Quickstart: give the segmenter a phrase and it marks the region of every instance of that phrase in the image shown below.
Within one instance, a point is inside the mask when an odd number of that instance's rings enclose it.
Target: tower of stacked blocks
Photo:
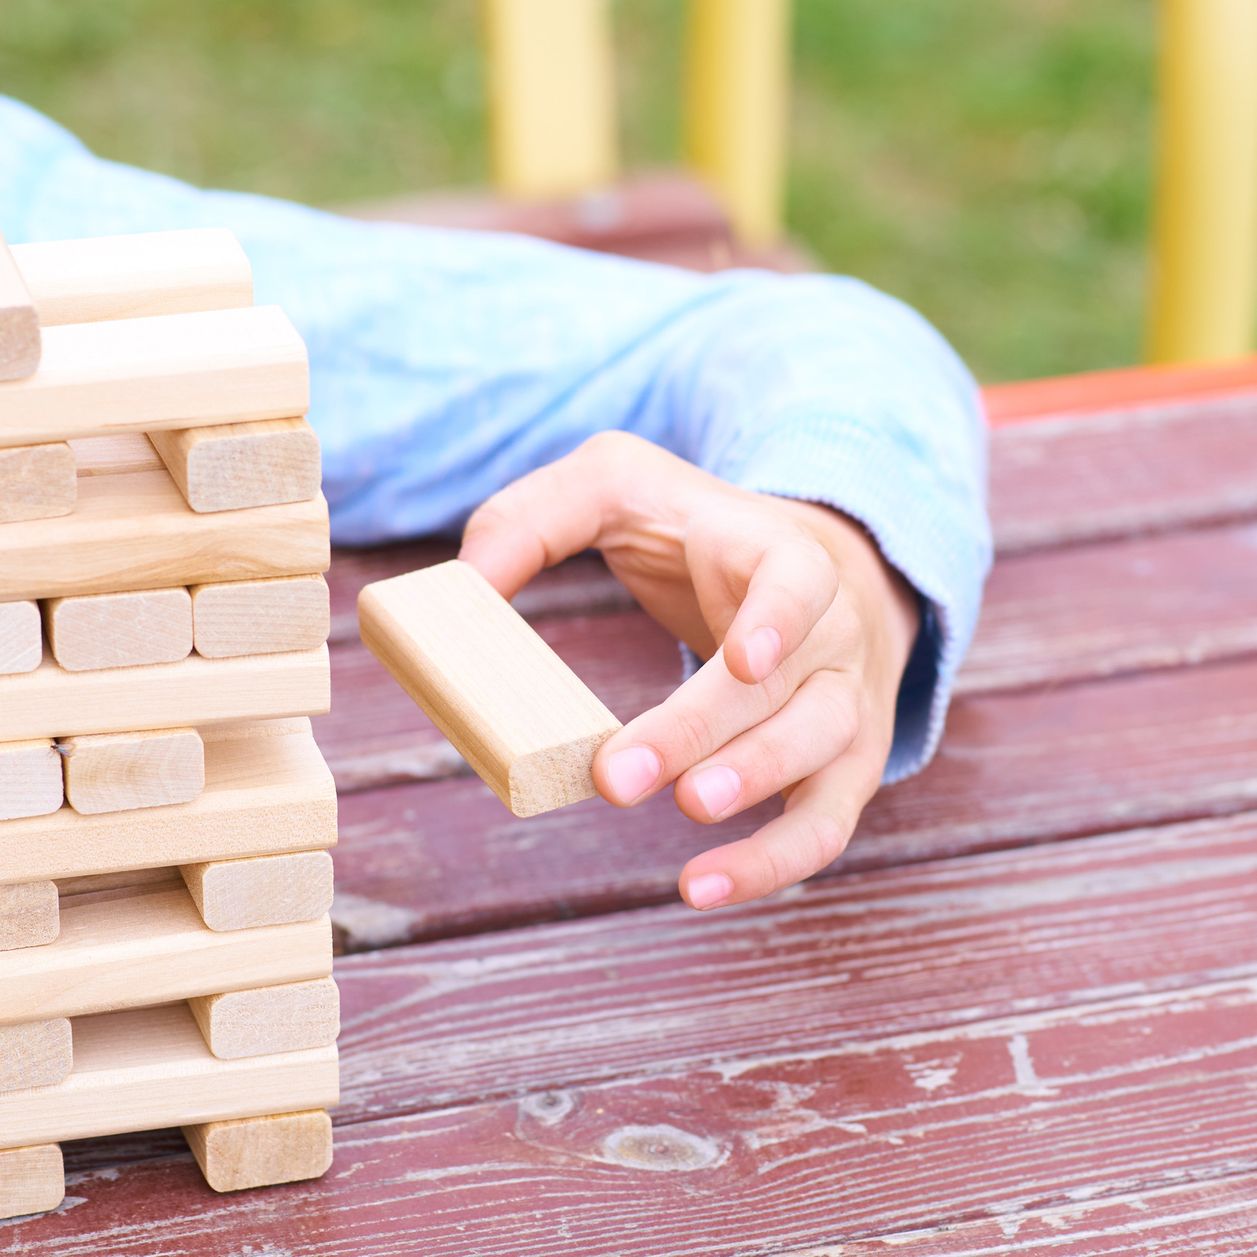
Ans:
[[[329,709],[328,523],[316,436],[307,423],[308,369],[303,342],[280,308],[253,306],[249,262],[230,232],[197,230],[0,248],[0,1218],[53,1209],[64,1197],[63,1140],[181,1126],[210,1187],[224,1191],[317,1177],[331,1164],[330,1108],[338,1099],[337,1006],[329,917],[337,810],[334,783],[312,736],[309,717]]]

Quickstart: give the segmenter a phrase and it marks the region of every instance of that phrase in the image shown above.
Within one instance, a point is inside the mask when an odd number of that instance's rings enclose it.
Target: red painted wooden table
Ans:
[[[72,1145],[68,1201],[55,1215],[0,1226],[0,1252],[52,1256],[599,1257],[791,1254],[1254,1254],[1257,1250],[1257,369],[1140,373],[993,390],[993,503],[1000,553],[982,625],[936,763],[874,802],[847,857],[825,875],[768,903],[699,917],[675,901],[675,873],[708,837],[665,801],[625,814],[593,802],[530,821],[515,821],[453,755],[356,641],[352,601],[361,582],[447,553],[434,544],[339,556],[333,568],[335,711],[317,729],[343,789],[336,916],[344,1006],[344,1087],[334,1168],[322,1182],[223,1197],[210,1194],[173,1134]],[[657,701],[677,680],[675,652],[594,560],[576,561],[535,584],[521,604],[540,629],[624,718]]]

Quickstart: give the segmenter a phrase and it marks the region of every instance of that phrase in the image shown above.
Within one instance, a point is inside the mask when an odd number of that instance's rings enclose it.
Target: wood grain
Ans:
[[[50,739],[32,740],[0,743],[0,821],[43,816],[58,811],[64,800],[62,759]]]
[[[194,998],[187,1003],[212,1053],[225,1060],[325,1046],[335,1043],[340,1027],[339,991],[333,979],[325,978]]]
[[[0,381],[11,381],[30,376],[39,367],[41,356],[41,332],[39,318],[33,301],[13,256],[4,239],[0,235]]]
[[[59,747],[64,760],[66,798],[70,806],[80,814],[93,815],[191,802],[203,792],[205,781],[205,759],[203,743],[196,730],[188,728],[72,737],[61,741]]]
[[[186,588],[176,587],[50,599],[42,605],[44,625],[51,653],[60,667],[71,672],[174,662],[186,658],[193,649],[193,623],[191,598]]]
[[[163,470],[164,464],[146,435],[139,433],[124,433],[112,436],[77,438],[68,442],[75,455],[78,477],[83,477]]]
[[[31,671],[40,665],[43,655],[42,624],[38,604],[29,600],[0,602],[0,676]]]
[[[132,589],[151,589],[211,581],[294,575],[326,570],[329,560],[327,507],[323,499],[248,511],[200,515],[190,510],[165,470],[80,478],[79,501],[73,514],[38,524],[0,528],[0,601],[114,592],[120,584]]]
[[[65,1189],[62,1153],[57,1144],[0,1150],[0,1220],[57,1209],[64,1199]]]
[[[72,1070],[73,1058],[71,1024],[65,1017],[33,1022],[15,1025],[0,1025],[0,1092],[58,1084],[65,1080]]]
[[[325,850],[292,853],[184,865],[179,868],[188,891],[208,928],[228,932],[306,921],[326,916],[331,906],[333,894],[333,870],[331,857]]]
[[[321,483],[321,457],[318,437],[304,418],[283,418],[247,423],[153,432],[149,438],[193,511],[204,512],[234,510],[310,500],[319,495]]]
[[[324,577],[316,575],[238,582],[223,582],[193,586],[192,591],[195,648],[203,656],[213,658],[312,649],[327,641],[329,629],[329,593]]]
[[[0,525],[65,516],[73,511],[78,496],[74,454],[69,445],[62,441],[0,449]]]
[[[59,904],[56,884],[51,881],[33,881],[19,884],[0,884],[0,953],[17,952],[24,949],[41,948],[57,939],[59,930]],[[5,955],[0,973],[20,966],[20,960]],[[0,1007],[0,1018],[5,1010]]]
[[[235,235],[223,228],[197,228],[11,245],[12,254],[30,293],[43,326],[49,326],[248,306],[252,303],[252,278],[248,260]]]
[[[228,1192],[320,1178],[331,1166],[333,1158],[332,1122],[325,1110],[308,1111],[210,1123],[183,1128],[186,1140],[209,1186],[217,1192]]]
[[[0,384],[0,446],[26,445],[128,431],[143,432],[304,415],[309,402],[306,348],[289,320],[277,306],[261,306],[57,326],[45,329],[39,370],[28,378]]]

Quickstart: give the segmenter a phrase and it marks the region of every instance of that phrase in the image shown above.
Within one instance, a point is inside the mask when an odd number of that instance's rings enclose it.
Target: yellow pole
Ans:
[[[690,0],[687,58],[686,143],[689,160],[710,183],[728,211],[740,240],[752,246],[770,245],[782,235],[789,58],[790,0]]]
[[[1250,350],[1257,306],[1257,0],[1161,0],[1160,114],[1149,355],[1156,362],[1211,360],[1242,355]]]
[[[610,17],[607,0],[484,0],[492,157],[495,182],[504,194],[526,198],[562,197],[605,185],[615,179],[617,168],[615,94]]]

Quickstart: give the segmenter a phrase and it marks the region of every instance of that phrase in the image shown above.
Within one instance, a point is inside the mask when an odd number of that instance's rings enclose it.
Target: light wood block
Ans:
[[[326,713],[330,704],[330,677],[327,647],[310,651],[226,659],[205,659],[194,655],[180,662],[69,673],[47,658],[34,672],[0,678],[0,741],[203,725],[219,722]]]
[[[183,1133],[208,1185],[217,1192],[227,1192],[319,1178],[332,1166],[333,1138],[331,1119],[324,1110],[316,1110],[253,1118],[246,1118],[185,1127]]]
[[[229,230],[212,228],[177,230],[14,245],[10,248],[44,327],[49,326],[248,306],[253,303],[250,265],[241,245]]]
[[[13,381],[32,375],[39,366],[41,357],[41,335],[39,318],[33,301],[17,265],[4,239],[0,235],[0,381]]]
[[[5,952],[44,947],[57,939],[59,931],[59,903],[56,885],[51,880],[16,884],[0,884],[0,952]],[[4,1019],[7,1011],[0,1001],[0,1019]],[[10,962],[6,957],[5,966],[0,972],[5,971]],[[23,1016],[15,1019],[25,1020],[30,1018]]]
[[[71,1023],[65,1017],[0,1027],[0,1092],[53,1085],[64,1081],[71,1073],[73,1062]]]
[[[194,586],[192,592],[195,649],[203,656],[213,658],[313,649],[327,640],[330,629],[329,589],[322,575],[315,575],[240,582],[224,582]]]
[[[185,1003],[79,1018],[74,1022],[75,1068],[69,1079],[57,1086],[0,1095],[0,1147],[13,1147],[261,1115],[277,1110],[288,1112],[333,1107],[338,1099],[337,1053],[332,1047],[224,1062],[211,1055]]]
[[[330,1045],[336,1041],[340,1026],[339,990],[331,977],[315,980],[220,994],[189,1000],[189,1006],[211,1051],[219,1058],[233,1059]]]
[[[194,802],[132,812],[84,816],[67,806],[50,815],[8,822],[0,827],[0,882],[75,878],[241,857],[329,848],[337,842],[337,808],[334,781],[305,721],[305,730],[280,736],[252,736],[218,741],[205,737],[206,786]]]
[[[70,737],[59,743],[64,762],[66,800],[76,812],[87,815],[109,813],[191,802],[202,793],[205,781],[205,760],[202,739],[195,729],[187,728]]]
[[[64,803],[63,772],[61,757],[51,739],[34,739],[26,741],[0,743],[0,821],[44,816],[57,811]]]
[[[0,525],[65,516],[73,511],[78,496],[74,454],[69,445],[62,441],[0,449]]]
[[[150,440],[190,506],[196,512],[214,512],[305,501],[319,495],[321,482],[321,459],[318,439],[312,427],[302,417],[151,433]]]
[[[326,501],[321,496],[313,501],[261,508],[251,511],[198,514],[190,510],[167,471],[80,477],[78,505],[72,514],[33,526],[0,528],[0,601],[44,598],[115,591],[121,583],[134,590],[327,571],[331,559]]]
[[[77,473],[80,478],[101,475],[121,474],[164,469],[164,464],[146,435],[139,433],[124,433],[112,436],[77,438],[68,442],[75,455]]]
[[[0,1025],[148,1006],[210,994],[328,977],[332,967],[331,925],[327,918],[260,929],[218,932],[206,928],[185,889],[177,884],[140,886],[124,892],[67,897],[61,909],[61,936],[46,946],[10,952],[0,960]]]
[[[53,1210],[61,1204],[65,1195],[65,1183],[62,1153],[58,1145],[51,1144],[0,1150],[0,1220]]]
[[[174,662],[186,658],[193,649],[193,624],[191,596],[184,587],[52,598],[43,604],[44,623],[51,652],[59,665],[70,672]]]
[[[331,857],[326,851],[310,851],[237,860],[206,862],[182,866],[180,870],[190,895],[209,929],[225,932],[304,921],[324,916],[330,910],[333,893],[333,869]]]
[[[597,749],[621,724],[513,608],[469,564],[453,561],[365,586],[358,599],[362,639],[479,774],[517,816],[532,816],[594,795],[591,765]]]
[[[28,445],[77,437],[245,422],[305,414],[309,404],[306,348],[294,327],[279,307],[263,306],[57,326],[45,329],[39,370],[28,378],[0,384],[0,446]]]
[[[42,623],[38,604],[33,601],[20,601],[0,602],[0,676],[31,671],[37,668],[43,657]]]

